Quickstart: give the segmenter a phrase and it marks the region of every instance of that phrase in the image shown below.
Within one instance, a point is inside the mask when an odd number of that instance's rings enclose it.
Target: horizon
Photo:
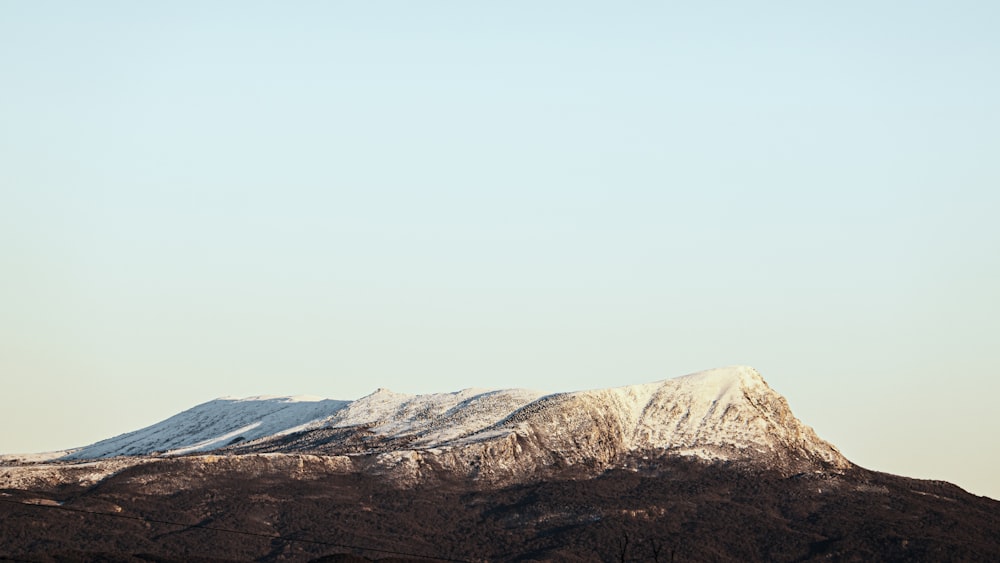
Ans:
[[[1000,158],[1000,38],[989,25],[1000,17],[1000,5],[969,0],[941,5],[904,2],[693,6],[512,3],[499,6],[385,4],[374,6],[244,3],[137,5],[122,2],[5,4],[0,14],[0,242],[4,312],[0,317],[1,424],[0,455],[75,448],[155,423],[214,396],[306,393],[347,401],[380,387],[416,395],[472,387],[572,391],[645,383],[728,365],[753,365],[805,424],[863,468],[947,482],[999,500],[995,358],[1000,328]]]

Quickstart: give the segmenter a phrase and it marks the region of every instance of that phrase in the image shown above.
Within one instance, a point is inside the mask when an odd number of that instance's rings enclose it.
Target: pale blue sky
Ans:
[[[556,391],[640,383],[734,363],[755,365],[802,419],[856,462],[874,469],[953,482],[1000,499],[997,347],[1000,331],[1000,40],[996,2],[546,2],[170,3],[0,1],[0,417],[0,452],[36,451],[81,445],[152,423],[217,395],[305,394],[352,400],[382,386],[413,394],[479,387],[528,387]]]

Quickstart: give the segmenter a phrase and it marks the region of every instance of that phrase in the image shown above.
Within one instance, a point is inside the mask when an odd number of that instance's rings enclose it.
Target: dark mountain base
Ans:
[[[0,492],[0,558],[28,561],[315,561],[414,560],[425,557],[472,561],[496,560],[625,561],[1000,561],[1000,502],[971,495],[948,483],[921,481],[856,469],[843,474],[805,474],[789,477],[770,472],[667,458],[638,470],[613,470],[591,479],[562,479],[487,490],[457,479],[406,489],[395,488],[382,477],[360,474],[289,475],[284,472],[197,469],[179,483],[176,472],[184,470],[186,461],[134,466],[88,489],[69,484],[46,491],[7,490]]]

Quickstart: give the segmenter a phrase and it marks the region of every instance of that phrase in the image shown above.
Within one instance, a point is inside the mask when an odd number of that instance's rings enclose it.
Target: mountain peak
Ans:
[[[758,371],[754,367],[743,365],[734,365],[709,369],[681,376],[673,379],[687,381],[694,385],[702,385],[709,386],[716,385],[767,386],[766,382]]]
[[[679,454],[715,459],[766,458],[773,464],[786,466],[816,463],[846,468],[850,464],[833,446],[822,440],[812,430],[793,415],[784,397],[772,389],[757,370],[748,366],[731,366],[702,371],[660,382],[660,386],[647,404],[642,418],[637,425],[635,442],[665,448]]]

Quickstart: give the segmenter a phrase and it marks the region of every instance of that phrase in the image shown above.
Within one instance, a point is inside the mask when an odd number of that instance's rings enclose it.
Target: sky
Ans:
[[[754,365],[806,423],[862,467],[915,477],[941,479],[1000,500],[999,345],[1000,329],[1000,194],[1000,4],[991,1],[695,2],[7,2],[0,5],[0,453],[40,452],[83,445],[148,425],[220,395],[305,394],[353,400],[382,387],[408,393],[448,392],[473,387],[568,391],[648,382],[730,364]]]

